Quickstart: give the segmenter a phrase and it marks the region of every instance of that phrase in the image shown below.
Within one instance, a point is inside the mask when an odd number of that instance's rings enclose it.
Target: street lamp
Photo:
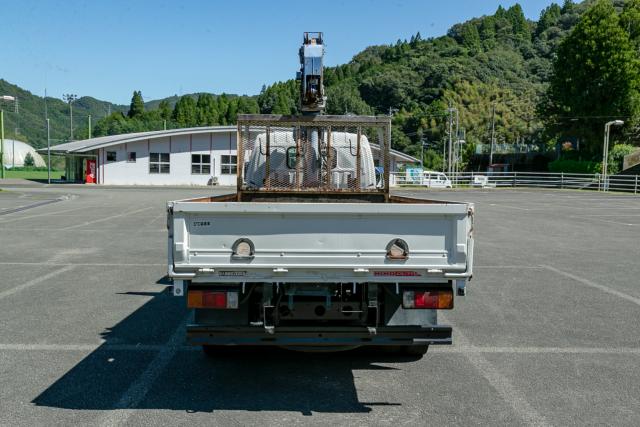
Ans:
[[[608,164],[609,139],[610,133],[610,126],[620,126],[624,125],[624,121],[620,120],[615,120],[606,123],[605,126],[604,143],[603,152],[603,156],[602,171],[604,183],[604,191],[608,190],[607,174]]]
[[[70,141],[73,141],[73,120],[72,103],[79,97],[75,94],[63,94],[63,99],[67,102],[69,103],[70,113]]]
[[[4,162],[4,109],[2,108],[3,102],[0,102],[0,179],[5,179]],[[18,107],[17,98],[12,96],[4,95],[0,97],[0,101],[9,102],[15,102],[15,111],[17,112]],[[13,156],[15,159],[15,150]]]

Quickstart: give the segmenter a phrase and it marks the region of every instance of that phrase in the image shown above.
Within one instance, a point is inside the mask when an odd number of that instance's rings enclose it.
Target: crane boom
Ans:
[[[323,82],[323,67],[324,47],[323,36],[322,32],[305,32],[303,38],[303,43],[300,48],[299,53],[301,68],[296,77],[300,82],[300,107],[303,114],[322,114],[326,104],[326,99]]]

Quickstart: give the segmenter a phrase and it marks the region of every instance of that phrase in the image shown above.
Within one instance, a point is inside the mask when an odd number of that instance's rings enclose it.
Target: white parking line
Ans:
[[[476,269],[542,269],[545,268],[540,266],[522,265],[497,265],[493,266],[489,265],[474,265],[473,268]]]
[[[428,354],[432,355],[437,353],[456,354],[478,353],[483,354],[554,354],[577,355],[581,354],[600,355],[640,355],[640,348],[626,347],[536,347],[526,347],[508,346],[504,347],[486,346],[475,346],[471,345],[465,346],[453,345],[455,346],[434,346],[430,348]],[[44,344],[0,343],[0,351],[30,352],[28,351],[71,352],[110,351],[132,351],[157,352],[167,349],[170,345],[156,344],[110,344],[106,342],[92,344]],[[178,345],[172,349],[181,352],[201,352],[200,346]],[[459,341],[459,333],[456,332],[456,341]]]
[[[640,224],[628,223],[603,219],[595,217],[581,216],[582,215],[578,216],[573,216],[573,219],[574,218],[597,221],[605,223],[622,225],[629,226],[640,226]]]
[[[541,265],[546,269],[590,287],[594,288],[618,297],[626,300],[640,306],[640,298],[635,297],[606,286],[594,282],[589,280],[564,271],[558,269],[554,267],[546,265]]]
[[[532,209],[520,207],[507,205],[501,204],[489,203],[489,206],[496,207],[511,209],[519,210],[524,211],[528,211]]]
[[[10,296],[16,293],[28,288],[36,285],[58,275],[71,270],[76,267],[72,265],[68,265],[64,267],[29,281],[13,288],[0,292],[0,299]]]
[[[0,351],[40,351],[63,352],[88,352],[97,350],[114,351],[144,351],[151,352],[164,350],[168,345],[152,344],[111,344],[104,342],[93,344],[30,344],[12,343],[0,344]],[[201,350],[198,347],[184,346],[179,346],[178,350]]]
[[[606,347],[608,348],[594,347],[516,347],[512,346],[504,347],[480,346],[454,346],[450,347],[442,346],[434,346],[434,353],[460,353],[464,354],[469,353],[502,354],[591,354],[596,355],[600,354],[635,355],[640,355],[640,348],[630,348],[628,347],[620,348]],[[456,340],[458,340],[459,334],[456,330]],[[433,351],[429,349],[430,354]]]
[[[71,212],[79,210],[86,209],[91,207],[84,206],[82,207],[78,207],[74,208],[51,212],[42,213],[33,215],[29,215],[16,217],[7,217],[7,219],[3,218],[0,222],[2,224],[33,218],[47,216],[54,214]]]
[[[138,234],[151,233],[167,233],[166,228],[158,229],[130,228],[116,227],[118,228],[93,228],[89,229],[85,228],[81,229],[74,229],[74,233],[80,232],[101,233],[121,233],[130,234],[134,232]],[[0,227],[0,231],[18,231],[41,232],[60,233],[62,229],[52,227],[50,228],[34,228]]]
[[[63,230],[68,230],[77,228],[92,224],[108,221],[112,219],[118,218],[126,216],[131,215],[147,210],[152,209],[156,209],[153,207],[147,207],[131,211],[128,211],[118,214],[107,217],[85,222],[80,224],[77,224],[60,229]]]
[[[511,383],[506,377],[479,353],[475,352],[466,352],[462,353],[473,366],[488,382],[493,387],[506,403],[510,405],[518,416],[522,419],[525,425],[545,426],[549,424],[542,415],[537,412],[531,405],[523,394],[515,387]],[[460,330],[460,328],[456,328],[456,340],[463,347],[472,347],[469,341]],[[437,313],[443,321],[450,324],[441,313]]]
[[[161,266],[165,267],[168,265],[165,263],[67,263],[45,262],[0,262],[0,265],[22,265],[45,266],[82,266],[89,267],[96,266],[100,267],[102,266],[125,267],[156,267]]]
[[[184,341],[185,327],[191,315],[187,315],[176,329],[164,347],[160,350],[149,364],[146,369],[130,386],[123,394],[115,406],[116,409],[107,414],[100,424],[104,426],[117,426],[124,425],[129,417],[133,414],[135,408],[145,397],[149,390],[171,361],[175,355],[181,343]]]

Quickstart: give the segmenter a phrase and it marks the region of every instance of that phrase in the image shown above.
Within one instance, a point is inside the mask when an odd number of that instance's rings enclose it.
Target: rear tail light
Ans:
[[[226,309],[238,309],[238,292],[217,291],[201,290],[189,290],[188,293],[187,304],[188,308],[203,308]]]
[[[403,307],[406,309],[453,309],[453,293],[452,289],[432,289],[428,290],[421,290],[403,291]]]

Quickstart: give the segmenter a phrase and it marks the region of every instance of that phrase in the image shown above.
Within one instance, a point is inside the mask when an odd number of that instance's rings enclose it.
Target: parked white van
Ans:
[[[419,168],[415,168],[411,169],[407,169],[406,172],[405,183],[407,184],[425,186],[431,188],[452,188],[452,184],[449,178],[443,173],[434,171],[422,170]]]

